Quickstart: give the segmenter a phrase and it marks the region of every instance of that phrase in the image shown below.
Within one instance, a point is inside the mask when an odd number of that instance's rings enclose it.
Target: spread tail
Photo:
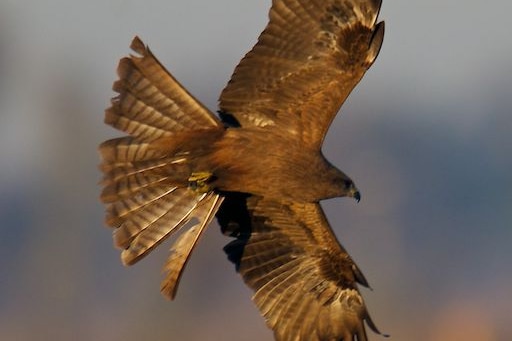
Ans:
[[[123,250],[121,254],[122,262],[126,265],[134,264],[169,236],[185,226],[189,227],[173,245],[171,254],[165,268],[167,274],[162,284],[162,292],[169,298],[174,298],[183,269],[200,236],[215,214],[222,202],[223,198],[207,188],[196,189],[196,181],[191,181],[199,158],[206,153],[210,142],[223,130],[222,125],[216,117],[182,87],[158,61],[137,36],[130,47],[138,54],[121,59],[118,68],[119,80],[114,83],[113,89],[118,93],[105,113],[105,122],[129,135],[106,141],[99,148],[102,160],[100,168],[103,173],[101,200],[106,204],[106,224],[114,229],[113,236],[115,245]],[[201,135],[202,139],[192,138]]]

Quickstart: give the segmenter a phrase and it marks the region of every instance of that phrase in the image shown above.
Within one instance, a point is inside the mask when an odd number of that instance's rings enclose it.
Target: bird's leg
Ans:
[[[214,178],[213,174],[210,172],[193,172],[188,179],[189,184],[189,188],[200,193],[206,193],[210,191],[211,189],[209,185],[208,185]]]

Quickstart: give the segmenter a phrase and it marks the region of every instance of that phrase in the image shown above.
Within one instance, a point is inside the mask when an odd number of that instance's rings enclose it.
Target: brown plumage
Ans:
[[[129,135],[104,142],[100,147],[104,177],[101,199],[107,206],[106,224],[114,228],[114,244],[122,250],[123,264],[134,264],[169,236],[180,231],[165,267],[166,274],[161,290],[169,299],[175,296],[180,277],[190,255],[205,228],[216,215],[224,233],[237,238],[224,249],[245,281],[255,292],[253,299],[278,340],[287,341],[312,340],[367,340],[364,321],[376,332],[356,283],[368,286],[364,276],[334,235],[319,204],[322,199],[347,196],[359,199],[359,192],[350,178],[327,161],[321,153],[322,142],[330,124],[343,102],[377,57],[383,38],[385,24],[376,22],[381,0],[274,0],[270,12],[270,21],[254,47],[241,61],[220,97],[220,119],[203,106],[172,77],[137,37],[131,47],[137,54],[121,60],[118,69],[119,79],[112,88],[118,93],[105,115],[105,122]]]
[[[226,246],[225,250],[246,282],[255,292],[253,299],[266,319],[269,327],[273,329],[277,340],[339,340],[352,340],[352,335],[357,335],[358,340],[367,340],[362,320],[366,320],[371,328],[377,331],[366,310],[363,300],[356,287],[356,282],[368,286],[365,277],[342,246],[337,241],[335,236],[330,228],[321,208],[317,203],[282,203],[256,196],[244,196],[239,194],[228,197],[218,214],[219,220],[224,228],[224,233],[238,238]],[[238,216],[232,212],[242,212],[242,217]]]

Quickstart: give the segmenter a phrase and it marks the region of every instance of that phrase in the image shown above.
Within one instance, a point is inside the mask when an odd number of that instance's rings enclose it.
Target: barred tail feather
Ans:
[[[161,64],[139,38],[135,37],[130,47],[138,54],[121,59],[118,68],[119,80],[114,83],[113,88],[119,95],[112,99],[112,105],[105,113],[105,122],[110,125],[143,141],[153,141],[159,138],[170,136],[175,132],[208,127],[220,127],[221,123],[213,114],[190,94]]]
[[[113,236],[115,246],[122,249],[121,258],[124,265],[132,265],[141,259],[172,234],[189,226],[192,220],[198,223],[182,233],[175,244],[165,267],[166,277],[162,284],[162,292],[170,298],[174,297],[183,268],[202,233],[218,209],[223,198],[211,191],[204,193],[190,188],[188,180],[202,156],[206,155],[211,144],[222,132],[223,126],[215,116],[184,89],[153,55],[137,36],[130,45],[136,54],[120,60],[118,71],[119,79],[114,84],[112,89],[118,93],[105,113],[106,123],[129,135],[103,142],[99,148],[102,161],[100,168],[103,173],[101,199],[106,205],[106,224],[114,229]]]
[[[203,205],[210,203],[208,194],[204,194],[198,197],[188,189],[179,189],[172,192],[168,198],[166,203],[155,202],[141,209],[135,213],[137,218],[132,217],[126,221],[127,223],[116,230],[114,238],[116,241],[120,241],[124,238],[128,237],[129,242],[127,248],[122,251],[121,257],[124,264],[130,265],[135,263],[163,241],[166,237],[182,228],[193,218],[204,218],[201,214]],[[118,237],[119,233],[124,236]]]
[[[210,223],[221,204],[224,198],[216,194],[209,194],[202,204],[197,206],[195,212],[198,223],[182,234],[172,247],[171,254],[166,263],[164,270],[166,273],[166,278],[162,281],[161,290],[164,295],[170,299],[175,297],[179,282],[185,266],[189,259],[194,248],[206,227]]]
[[[128,162],[149,160],[165,156],[162,152],[155,148],[152,148],[150,143],[146,142],[141,142],[130,136],[112,139],[104,142],[100,145],[99,150],[104,163],[121,162]]]

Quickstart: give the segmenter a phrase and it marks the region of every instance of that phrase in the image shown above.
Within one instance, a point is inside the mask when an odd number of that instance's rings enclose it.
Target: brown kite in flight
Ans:
[[[351,179],[328,162],[321,153],[322,142],[330,124],[346,98],[376,59],[383,41],[384,22],[376,23],[382,0],[273,0],[269,22],[253,49],[241,60],[219,100],[219,117],[212,113],[179,84],[137,37],[130,47],[137,53],[121,60],[118,69],[119,78],[112,87],[118,93],[105,113],[105,122],[128,135],[103,142],[100,147],[103,175],[101,200],[107,205],[106,223],[114,228],[113,237],[116,246],[122,249],[122,262],[127,265],[136,263],[169,236],[181,230],[165,266],[166,275],[161,288],[164,295],[172,299],[175,295],[180,277],[194,247],[215,215],[224,233],[236,238],[224,248],[248,286],[255,291],[253,299],[278,341],[341,340],[367,340],[364,321],[376,332],[356,284],[368,285],[361,271],[337,240],[327,221],[319,202],[323,199],[348,196],[359,200],[359,192]]]

